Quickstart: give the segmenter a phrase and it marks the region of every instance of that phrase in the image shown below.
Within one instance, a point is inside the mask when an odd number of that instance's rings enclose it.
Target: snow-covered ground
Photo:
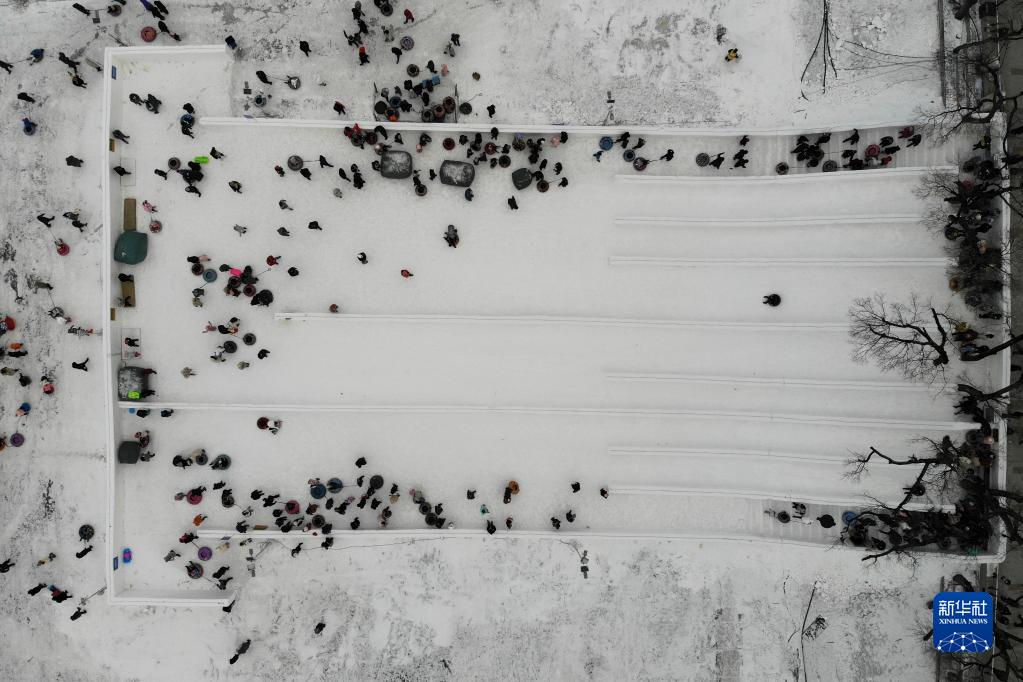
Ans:
[[[171,455],[199,446],[234,456],[225,478],[243,500],[254,486],[305,500],[306,478],[379,473],[402,486],[392,528],[417,528],[406,488],[420,486],[460,529],[481,526],[477,506],[486,502],[501,530],[496,536],[421,540],[339,537],[333,552],[305,551],[293,560],[278,543],[264,551],[255,579],[242,578],[244,550],[225,554],[241,596],[233,612],[117,609],[95,598],[81,622],[66,620],[73,606],[23,594],[38,578],[69,587],[77,599],[102,585],[109,556],[73,557],[78,523],[104,524],[101,340],[70,337],[49,317],[47,292],[25,292],[28,273],[54,283],[54,298],[79,324],[100,325],[99,79],[84,71],[89,90],[71,89],[53,54],[94,57],[110,42],[64,3],[0,9],[12,36],[8,62],[42,44],[48,58],[0,79],[13,111],[41,123],[33,139],[11,124],[0,147],[2,167],[15,170],[4,193],[6,278],[13,290],[3,302],[33,354],[18,363],[33,376],[56,367],[57,395],[46,399],[4,377],[3,429],[26,433],[30,444],[0,458],[4,528],[0,548],[19,562],[0,582],[5,602],[0,672],[8,679],[164,679],[234,673],[243,679],[577,679],[786,679],[800,676],[799,628],[814,580],[819,584],[810,618],[825,616],[829,629],[805,646],[805,668],[818,679],[926,679],[932,659],[916,630],[941,577],[962,567],[929,559],[914,570],[889,562],[865,568],[855,553],[740,541],[574,539],[503,537],[502,483],[512,477],[523,485],[510,513],[522,531],[547,529],[549,515],[576,510],[578,530],[608,534],[769,535],[779,528],[762,512],[776,500],[819,499],[834,505],[867,493],[896,496],[906,476],[881,470],[858,484],[841,478],[850,449],[899,446],[952,420],[949,397],[916,390],[867,366],[852,365],[843,325],[849,300],[874,293],[946,292],[940,245],[922,226],[898,220],[926,210],[912,192],[918,175],[751,184],[740,176],[769,174],[793,139],[753,136],[747,171],[722,170],[723,182],[691,182],[696,151],[734,153],[736,137],[648,138],[648,152],[676,149],[672,164],[654,164],[640,180],[612,153],[594,164],[595,138],[577,134],[549,157],[564,164],[570,187],[519,193],[520,211],[508,211],[506,173],[481,168],[472,204],[436,182],[422,199],[368,171],[372,152],[354,150],[337,131],[198,126],[194,143],[181,136],[173,120],[185,100],[206,116],[253,114],[240,90],[257,69],[302,75],[305,85],[295,94],[276,85],[267,114],[329,119],[334,99],[345,101],[353,118],[369,117],[372,85],[404,80],[380,39],[372,6],[371,65],[360,71],[339,30],[352,28],[348,6],[208,5],[172,8],[168,23],[191,44],[216,43],[231,32],[242,46],[229,75],[172,63],[123,76],[164,99],[160,117],[124,103],[130,195],[156,203],[166,229],[151,239],[151,257],[136,272],[140,307],[117,321],[141,330],[141,364],[155,368],[159,402],[408,407],[395,412],[289,411],[276,438],[253,427],[258,411],[179,410],[171,419],[124,417],[121,436],[149,427],[158,458],[119,472],[125,533],[138,558],[117,573],[126,588],[186,587],[181,564],[160,561],[197,511],[211,514],[203,528],[231,529],[236,520],[213,496],[199,509],[170,499],[174,492],[214,481],[209,471],[172,469]],[[439,61],[448,32],[459,31],[463,46],[449,65],[464,97],[498,106],[494,122],[597,124],[606,119],[605,90],[613,90],[616,122],[757,128],[909,121],[939,97],[937,72],[920,67],[845,75],[823,96],[798,81],[820,23],[817,2],[644,3],[628,9],[593,1],[581,3],[417,3],[412,57]],[[911,2],[838,10],[833,30],[873,49],[910,54],[930,51],[938,27],[931,2]],[[282,254],[283,264],[262,279],[277,295],[270,311],[209,291],[204,309],[192,308],[186,256],[199,253],[236,266]],[[261,362],[248,347],[219,367],[205,359],[216,342],[200,328],[236,314],[272,354]],[[209,163],[201,200],[150,172],[173,154],[189,159],[215,145],[227,158]],[[272,172],[291,153],[362,167],[370,182],[362,192],[313,166],[313,181]],[[54,232],[73,246],[62,260],[33,216],[77,208],[90,225],[82,236],[58,216]],[[897,157],[897,168],[955,163],[957,150],[930,141]],[[340,317],[281,323],[273,312],[322,313],[330,302],[342,306]],[[132,6],[113,27],[132,42],[144,20]],[[810,225],[757,220],[874,217],[874,221]],[[799,259],[898,258],[901,263],[793,263]],[[521,409],[499,414],[423,410],[454,405]],[[436,134],[416,165],[436,166],[442,134]],[[225,659],[249,636],[254,648],[232,669]],[[440,237],[449,222],[459,226],[461,244],[450,250]],[[758,302],[767,291],[782,291],[786,304],[772,311]],[[13,410],[26,397],[38,405],[18,423]],[[582,580],[577,549],[590,552],[590,578]],[[81,172],[60,163],[68,152],[87,159]],[[69,362],[92,355],[90,373],[73,372]],[[727,66],[722,52],[739,45],[744,60]],[[844,382],[845,388],[791,384],[805,380]],[[13,99],[18,89],[37,95],[41,106]],[[687,495],[625,494],[655,487]],[[52,565],[31,566],[50,550],[60,555]],[[296,51],[300,37],[313,43],[312,58]],[[185,382],[177,371],[187,363],[199,373]],[[243,353],[253,365],[242,373],[232,365]],[[713,41],[718,23],[729,29],[722,46]],[[618,490],[606,501],[595,493],[602,484]],[[749,385],[750,377],[790,382]]]

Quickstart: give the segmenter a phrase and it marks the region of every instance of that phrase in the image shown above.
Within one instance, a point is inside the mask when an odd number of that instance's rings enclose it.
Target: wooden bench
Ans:
[[[121,297],[123,300],[123,307],[134,307],[137,305],[137,301],[135,291],[135,281],[127,281],[125,282],[120,282],[121,288]]]
[[[136,231],[136,198],[125,198],[123,201],[123,231]]]
[[[127,232],[133,232],[137,230],[136,218],[137,208],[136,199],[132,197],[123,199],[123,214],[122,218],[123,230]],[[137,303],[135,287],[134,281],[121,282],[121,297],[124,302],[124,307],[134,307]]]

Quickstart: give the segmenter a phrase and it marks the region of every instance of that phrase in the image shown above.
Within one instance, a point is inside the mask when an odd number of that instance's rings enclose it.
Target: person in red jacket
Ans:
[[[404,24],[410,23],[415,21],[414,16],[410,9],[404,9],[404,15],[405,19]]]

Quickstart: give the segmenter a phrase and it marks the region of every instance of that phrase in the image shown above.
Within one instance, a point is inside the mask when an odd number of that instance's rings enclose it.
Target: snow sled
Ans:
[[[532,182],[532,174],[528,168],[519,168],[512,173],[512,178],[513,184],[518,191],[529,187]]]
[[[439,176],[442,184],[465,188],[471,186],[475,177],[475,167],[469,163],[458,161],[444,160],[440,169]]]
[[[398,150],[388,150],[381,155],[380,164],[380,172],[383,177],[391,179],[406,179],[412,176],[412,159],[409,152]]]
[[[231,465],[231,459],[229,455],[225,454],[219,454],[212,462],[210,465],[211,469],[216,470],[227,470]]]

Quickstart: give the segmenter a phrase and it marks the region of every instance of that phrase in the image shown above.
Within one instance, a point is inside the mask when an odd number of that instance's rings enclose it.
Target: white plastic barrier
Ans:
[[[868,125],[858,124],[839,125],[826,128],[764,128],[754,129],[734,127],[686,128],[668,125],[603,126],[583,125],[531,124],[516,124],[502,123],[498,127],[505,132],[529,134],[555,134],[563,131],[572,134],[584,134],[617,136],[627,131],[632,134],[656,137],[661,136],[702,137],[782,136],[823,134],[834,130],[851,130],[858,127],[862,135],[868,135],[871,129],[929,125],[925,119],[913,122],[881,122]],[[368,131],[379,125],[389,131],[434,131],[458,133],[463,132],[489,132],[495,124],[491,122],[427,123],[409,120],[398,121],[299,119],[242,117],[202,117],[198,125],[224,127],[267,127],[341,129],[357,125]]]
[[[846,182],[866,180],[883,180],[896,177],[929,175],[934,172],[952,173],[959,169],[955,166],[939,166],[933,167],[877,168],[854,171],[843,170],[829,173],[799,173],[782,175],[718,176],[668,176],[629,174],[614,175],[616,182],[640,184],[670,184],[674,185],[697,184],[737,185],[746,184]]]
[[[781,226],[810,227],[815,228],[824,226],[862,224],[868,225],[887,224],[917,224],[922,220],[919,214],[879,214],[877,215],[858,215],[836,216],[768,218],[679,218],[650,216],[624,217],[615,218],[612,223],[617,227],[701,227],[712,226],[716,228],[729,227],[764,227]]]
[[[776,322],[724,321],[590,317],[547,315],[469,315],[447,314],[376,314],[280,312],[274,314],[275,320],[289,322],[330,322],[338,324],[370,322],[430,323],[513,324],[551,324],[622,327],[679,327],[701,329],[714,329],[725,328],[807,332],[814,331],[848,333],[848,324],[835,322]]]
[[[942,257],[871,257],[849,258],[822,257],[780,258],[684,258],[633,256],[610,256],[608,260],[609,265],[623,267],[684,267],[688,268],[705,267],[818,267],[835,268],[860,267],[864,268],[877,267],[937,267],[946,268],[951,264],[950,259]]]
[[[305,405],[147,402],[141,403],[119,403],[120,407],[145,407],[152,410],[162,409],[208,411],[214,410],[264,412],[307,412],[425,414],[440,414],[463,413],[587,416],[618,418],[637,418],[721,419],[739,421],[896,430],[960,432],[975,429],[973,422],[957,421],[904,420],[881,417],[867,418],[798,414],[743,412],[732,411],[654,408],[643,409],[638,408],[559,407],[510,405],[506,406],[443,404],[430,405],[418,404],[403,405],[397,404],[335,404]]]

